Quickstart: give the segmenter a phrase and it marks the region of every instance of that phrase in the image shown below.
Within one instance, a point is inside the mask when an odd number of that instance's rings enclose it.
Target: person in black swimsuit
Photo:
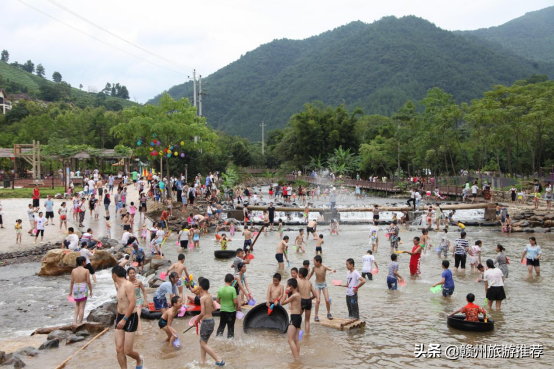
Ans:
[[[288,329],[288,342],[291,349],[291,352],[295,360],[299,360],[300,344],[299,335],[301,331],[300,329],[302,321],[301,295],[298,291],[298,283],[296,279],[292,278],[287,281],[287,287],[281,301],[281,305],[291,304],[291,308],[290,323]]]

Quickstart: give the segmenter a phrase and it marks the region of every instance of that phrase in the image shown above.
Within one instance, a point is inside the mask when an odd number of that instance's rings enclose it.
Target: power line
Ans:
[[[98,41],[117,50],[136,58],[153,65],[166,70],[188,77],[186,74],[180,72],[160,65],[133,54],[117,47],[96,37],[89,34],[58,19],[40,10],[21,0],[16,0],[23,4],[50,18],[51,18],[77,31]]]
[[[46,0],[56,6],[77,17],[105,32],[143,51],[162,60],[166,62],[185,69],[190,69],[190,70],[194,69],[194,68],[178,63],[159,55],[129,41],[96,24],[82,16],[64,6],[64,5],[60,4],[53,0]]]

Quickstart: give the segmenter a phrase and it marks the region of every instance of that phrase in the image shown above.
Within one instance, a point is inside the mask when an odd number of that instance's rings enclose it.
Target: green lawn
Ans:
[[[22,188],[8,189],[0,188],[0,199],[19,198],[27,198],[32,199],[33,188]],[[41,198],[45,198],[48,194],[54,196],[58,193],[64,194],[65,189],[64,187],[55,187],[54,189],[48,188],[40,188],[40,192]]]

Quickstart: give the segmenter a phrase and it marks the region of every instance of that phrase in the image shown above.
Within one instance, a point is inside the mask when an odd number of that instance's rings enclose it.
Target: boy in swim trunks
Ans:
[[[209,293],[210,284],[208,278],[203,278],[199,283],[199,288],[201,296],[200,300],[201,302],[201,312],[197,319],[197,322],[201,322],[200,333],[201,360],[199,364],[204,365],[206,361],[206,354],[209,354],[216,362],[216,366],[222,366],[225,364],[215,352],[208,344],[208,341],[215,328],[215,322],[212,313],[215,307],[215,305],[212,297]]]
[[[314,321],[316,322],[320,321],[318,316],[321,294],[324,296],[327,310],[327,318],[330,320],[334,319],[330,313],[330,302],[329,295],[327,287],[326,278],[326,272],[335,273],[335,270],[326,266],[322,264],[322,258],[319,254],[314,257],[314,267],[312,271],[316,276],[315,285],[316,297],[315,314]]]
[[[243,235],[245,237],[244,244],[243,248],[246,253],[247,249],[251,248],[252,243],[251,236],[252,238],[252,234],[251,232],[248,228],[248,226],[244,226]]]
[[[298,268],[294,267],[292,268],[291,269],[291,278],[296,279],[298,279]]]
[[[299,229],[299,233],[295,240],[295,247],[297,252],[299,252],[301,249],[304,254],[305,252],[305,250],[303,244],[306,244],[307,247],[307,245],[305,241],[303,239],[304,231],[303,229]]]
[[[171,326],[173,319],[177,316],[182,305],[182,298],[179,296],[174,296],[171,300],[172,307],[164,312],[160,318],[158,324],[159,328],[165,331],[167,335],[165,342],[169,342],[169,346],[172,346],[174,341],[178,338],[177,331],[173,328]]]
[[[298,283],[296,279],[290,278],[287,282],[287,288],[281,302],[281,305],[291,304],[291,308],[290,323],[288,329],[288,342],[293,356],[295,360],[299,359],[300,346],[299,339],[299,333],[302,321],[301,295],[298,291]]]
[[[281,286],[281,274],[275,273],[273,277],[272,283],[268,284],[267,294],[266,298],[267,300],[266,304],[268,308],[273,304],[278,304],[283,296],[284,289],[282,284]]]
[[[286,251],[288,247],[288,243],[289,237],[284,235],[283,239],[279,243],[276,249],[276,252],[275,257],[278,263],[279,270],[283,270],[284,268],[284,261],[283,257],[289,262],[286,252]]]
[[[319,251],[320,254],[322,254],[322,244],[324,244],[323,235],[324,234],[320,234],[319,237],[316,242],[316,255]]]
[[[183,271],[185,272],[185,276],[189,276],[188,270],[184,264],[185,260],[185,255],[183,254],[179,254],[178,257],[178,262],[175,263],[167,270],[166,275],[170,275],[170,273],[173,269],[176,272],[179,278],[177,282],[178,292],[179,290],[179,294],[183,299],[183,279],[182,275]]]
[[[142,369],[144,364],[144,357],[133,349],[135,336],[138,326],[138,315],[135,311],[136,307],[136,297],[134,284],[126,279],[127,274],[124,268],[116,264],[112,269],[112,278],[116,287],[117,293],[117,316],[115,322],[115,328],[114,335],[117,358],[121,369],[127,369],[127,355],[136,360],[136,369]]]
[[[298,290],[300,294],[301,298],[301,307],[305,315],[305,332],[309,334],[310,328],[310,321],[312,304],[312,300],[316,298],[316,292],[311,282],[306,278],[308,275],[308,269],[303,267],[299,269]]]
[[[308,241],[311,232],[312,235],[313,237],[313,240],[317,240],[317,238],[315,234],[317,226],[317,222],[314,220],[310,220],[307,226],[307,232],[306,236]]]

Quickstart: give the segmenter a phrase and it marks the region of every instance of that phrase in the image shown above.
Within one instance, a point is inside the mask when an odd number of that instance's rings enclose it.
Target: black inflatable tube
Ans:
[[[452,328],[466,331],[483,332],[492,331],[494,328],[494,320],[490,319],[485,323],[484,318],[480,317],[479,322],[467,321],[465,320],[466,316],[464,315],[455,315],[447,317],[447,325]]]
[[[249,333],[252,329],[272,329],[280,331],[282,333],[286,333],[289,325],[289,316],[287,311],[280,305],[275,305],[272,314],[268,316],[268,309],[265,302],[263,302],[250,310],[243,319],[243,329],[245,333]]]
[[[214,252],[214,257],[217,258],[222,258],[227,259],[232,258],[236,256],[236,250],[217,250],[215,251]]]

